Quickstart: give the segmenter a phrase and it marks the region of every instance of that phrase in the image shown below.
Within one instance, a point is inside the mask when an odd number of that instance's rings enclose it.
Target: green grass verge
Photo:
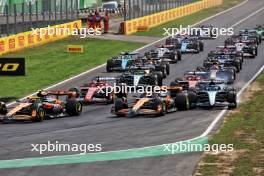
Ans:
[[[112,56],[116,55],[122,51],[131,51],[140,47],[145,44],[138,43],[118,41],[103,40],[95,39],[81,39],[78,37],[72,37],[66,39],[51,43],[41,46],[21,51],[12,54],[6,55],[13,57],[19,56],[20,57],[22,56],[26,58],[26,76],[10,77],[0,77],[1,86],[0,87],[0,97],[21,97],[27,95],[40,89],[63,80],[99,65],[104,63],[108,59]],[[66,46],[69,44],[75,44],[84,46],[84,53],[66,53]]]
[[[197,172],[203,175],[219,175],[223,174],[228,175],[264,175],[264,111],[263,107],[264,103],[264,72],[252,86],[250,91],[247,91],[246,93],[248,101],[244,103],[234,112],[229,115],[226,119],[226,121],[218,133],[214,135],[212,139],[208,142],[211,144],[234,144],[234,151],[226,155],[222,153],[217,155],[205,154],[197,170]],[[253,90],[255,92],[250,92]]]
[[[172,28],[170,27],[179,28],[181,24],[183,27],[186,26],[194,24],[197,22],[201,21],[201,20],[211,16],[225,10],[238,4],[244,1],[245,0],[224,0],[223,4],[219,6],[206,9],[184,17],[165,23],[156,27],[150,28],[150,30],[149,31],[141,32],[137,32],[132,35],[147,36],[160,37],[164,37],[163,34],[165,31],[162,29],[165,28]]]

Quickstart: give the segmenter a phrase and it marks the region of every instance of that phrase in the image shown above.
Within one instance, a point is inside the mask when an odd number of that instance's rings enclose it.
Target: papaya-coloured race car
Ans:
[[[46,119],[50,118],[54,118],[68,116],[79,116],[82,111],[82,104],[78,101],[77,101],[73,92],[57,91],[45,92],[41,91],[34,97],[29,97],[21,101],[17,101],[14,106],[8,107],[3,103],[1,103],[0,110],[0,119],[2,122],[23,121],[31,121],[40,122]]]
[[[134,117],[139,115],[158,116],[163,116],[168,113],[177,111],[178,110],[187,110],[189,109],[189,105],[188,96],[186,93],[180,91],[183,89],[180,87],[173,87],[172,89],[162,93],[152,93],[151,95],[147,95],[146,93],[143,94],[139,97],[132,97],[126,98],[128,97],[117,98],[114,103],[114,105],[111,110],[111,112],[117,116],[121,117],[123,116]]]

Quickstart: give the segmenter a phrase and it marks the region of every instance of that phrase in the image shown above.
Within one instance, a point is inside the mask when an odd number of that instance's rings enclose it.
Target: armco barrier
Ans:
[[[138,27],[141,26],[146,26],[150,28],[175,19],[194,13],[203,9],[204,9],[220,5],[223,3],[223,0],[201,0],[201,1],[193,3],[183,6],[172,9],[165,11],[146,16],[126,21],[125,22],[124,27],[124,31],[126,35],[128,35],[137,32]]]
[[[69,35],[65,33],[62,35],[55,35],[57,34],[51,35],[47,35],[47,34],[41,37],[39,36],[41,35],[37,35],[32,31],[27,31],[29,32],[25,32],[14,35],[8,36],[9,37],[0,38],[0,55],[26,48],[35,46],[46,43],[64,38],[68,36]],[[54,29],[59,28],[68,28],[70,32],[73,31],[73,28],[77,28],[80,29],[82,25],[80,20],[67,23],[65,23],[49,27]],[[48,29],[47,27],[43,29]]]

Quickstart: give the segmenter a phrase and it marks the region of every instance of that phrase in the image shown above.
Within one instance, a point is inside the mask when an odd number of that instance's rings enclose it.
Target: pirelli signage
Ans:
[[[25,74],[25,58],[0,58],[0,76],[24,76]]]
[[[83,53],[83,45],[68,45],[67,48],[67,52],[74,53]]]

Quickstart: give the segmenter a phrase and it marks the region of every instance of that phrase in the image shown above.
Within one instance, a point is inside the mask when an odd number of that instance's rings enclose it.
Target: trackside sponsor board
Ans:
[[[68,45],[67,48],[67,52],[79,53],[83,53],[83,45]]]
[[[0,76],[21,76],[25,75],[25,58],[0,58]]]
[[[60,24],[53,26],[49,26],[45,28],[41,28],[37,30],[32,30],[30,31],[17,34],[6,37],[0,38],[0,55],[15,51],[22,49],[31,47],[47,43],[68,37],[72,32],[75,29],[80,29],[82,25],[81,20],[77,20],[77,21],[70,22],[68,23]],[[42,31],[48,31],[46,30],[52,31],[56,31],[60,29],[63,29],[66,28],[69,30],[69,33],[63,33],[60,35],[54,32],[50,36],[49,33],[45,33],[45,35],[43,35]]]
[[[220,5],[223,3],[223,0],[201,0],[199,1],[175,8],[168,10],[141,17],[130,20],[125,21],[124,26],[124,33],[127,35],[137,32],[138,32],[138,27],[141,26],[147,26],[151,28],[169,21],[197,12],[204,9]]]
[[[147,26],[138,26],[137,28],[137,32],[140,32],[149,31],[149,27]]]

